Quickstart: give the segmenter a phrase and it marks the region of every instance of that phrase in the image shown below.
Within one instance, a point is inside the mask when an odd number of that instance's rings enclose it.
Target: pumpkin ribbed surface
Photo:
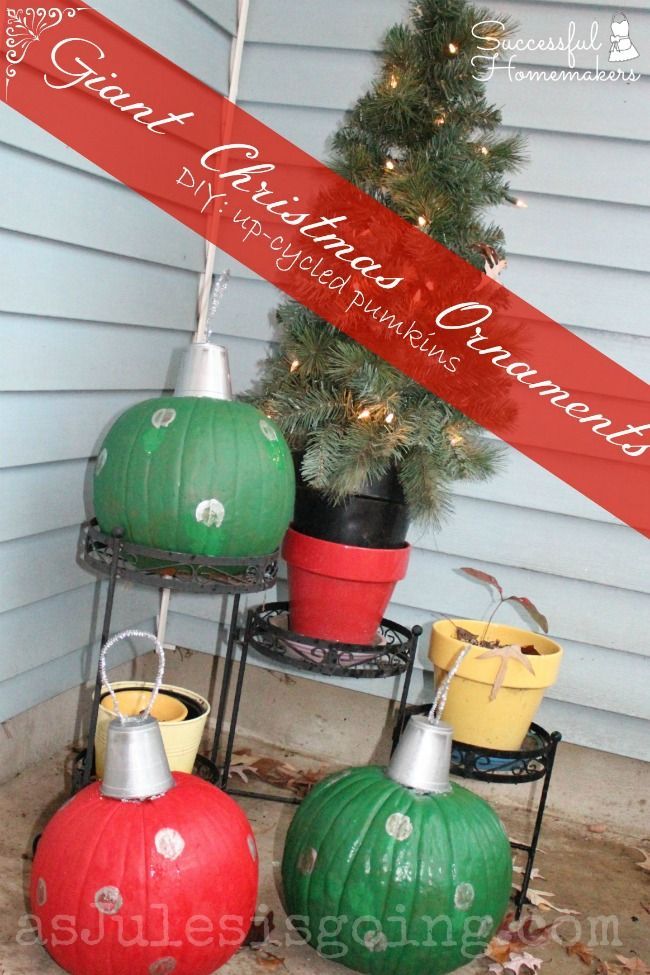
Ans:
[[[512,873],[510,846],[501,822],[488,804],[467,790],[454,784],[449,795],[419,794],[388,779],[380,767],[365,767],[333,775],[316,787],[297,812],[288,833],[283,862],[284,890],[288,915],[295,915],[295,926],[322,955],[355,970],[380,975],[442,975],[466,963],[482,951],[503,918],[509,901]]]
[[[295,490],[295,477],[291,454],[278,426],[249,404],[214,399],[170,396],[142,402],[126,411],[112,426],[98,454],[94,482],[94,506],[98,523],[105,533],[121,527],[128,541],[162,549],[212,557],[260,556],[272,553],[278,546],[292,516]]]
[[[86,788],[59,810],[44,831],[35,856],[31,881],[31,902],[41,939],[52,957],[67,973],[82,975],[210,975],[236,951],[248,931],[257,899],[258,855],[251,827],[241,809],[224,793],[196,777],[175,772],[176,786],[160,798],[139,802],[123,802],[102,797],[97,783]]]

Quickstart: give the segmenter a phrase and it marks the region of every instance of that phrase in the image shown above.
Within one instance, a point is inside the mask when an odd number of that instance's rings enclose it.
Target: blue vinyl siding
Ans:
[[[0,543],[5,569],[0,587],[0,721],[88,677],[102,603],[98,584],[74,561],[79,522],[89,513],[89,462],[111,420],[130,404],[172,386],[179,356],[194,327],[197,275],[203,260],[202,241],[35,126],[0,105],[0,164],[11,191],[0,199],[0,325],[3,341],[0,399],[5,421],[0,432]],[[566,653],[558,685],[548,693],[539,718],[561,729],[568,740],[627,755],[647,757],[650,599],[649,542],[511,449],[503,473],[487,483],[459,485],[455,514],[439,532],[411,531],[414,552],[408,576],[397,588],[391,616],[426,628],[413,688],[413,699],[431,694],[426,639],[434,615],[484,615],[486,594],[453,571],[469,563],[498,575],[508,590],[529,594],[542,607]],[[650,13],[644,0],[626,3],[633,40],[643,56],[633,65],[644,77],[632,85],[490,81],[489,96],[503,107],[505,126],[526,132],[532,162],[514,182],[530,209],[501,208],[496,216],[508,235],[509,266],[504,283],[644,379],[650,377],[650,327],[641,314],[647,301],[650,246],[647,101],[650,88]],[[242,106],[313,154],[326,159],[328,136],[371,78],[381,34],[407,7],[402,0],[253,0],[239,96]],[[212,86],[224,91],[236,6],[233,0],[99,0],[97,8]],[[273,336],[272,315],[279,293],[221,253],[216,268],[231,267],[232,281],[219,312],[217,339],[230,347],[235,385],[241,390],[251,382]],[[522,22],[526,35],[561,35],[573,18],[579,27],[597,18],[606,40],[612,8],[600,0],[502,0],[497,7]],[[174,596],[169,638],[210,653],[223,609],[219,600]],[[152,621],[156,594],[131,590],[119,599],[115,625]],[[562,54],[530,52],[529,66],[563,67]],[[394,695],[395,681],[354,683],[359,692]]]

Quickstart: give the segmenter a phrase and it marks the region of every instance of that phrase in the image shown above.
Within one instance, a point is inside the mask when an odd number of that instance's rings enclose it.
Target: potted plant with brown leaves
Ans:
[[[453,727],[455,740],[497,750],[515,750],[520,748],[547,688],[555,683],[563,653],[562,647],[547,636],[549,623],[529,598],[521,596],[506,596],[499,582],[491,575],[470,567],[462,567],[460,572],[490,586],[498,595],[497,602],[487,621],[467,619],[441,619],[433,625],[430,653],[438,683],[454,669],[442,718]],[[525,610],[543,633],[494,622],[495,615],[505,602],[515,603]]]

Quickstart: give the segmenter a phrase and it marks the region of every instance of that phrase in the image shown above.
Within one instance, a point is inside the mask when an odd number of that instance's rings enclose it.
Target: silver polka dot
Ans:
[[[489,915],[485,915],[482,919],[479,927],[478,934],[478,938],[487,938],[492,930],[494,926],[494,921],[493,917]]]
[[[166,828],[159,831],[155,837],[155,846],[158,853],[167,860],[175,861],[181,856],[185,847],[185,842],[182,836],[176,831],[170,828]]]
[[[45,881],[42,877],[37,881],[36,895],[36,899],[38,907],[43,907],[47,901],[47,886]]]
[[[461,883],[456,888],[454,896],[454,905],[460,910],[468,910],[473,904],[475,896],[475,892],[473,886],[469,883]]]
[[[413,831],[413,824],[409,817],[403,814],[395,813],[390,816],[386,822],[386,832],[393,838],[399,841],[405,841],[410,837]]]
[[[98,890],[95,895],[94,904],[99,912],[106,915],[114,915],[118,913],[122,906],[123,902],[122,896],[118,888],[113,886],[107,886]]]
[[[95,476],[98,476],[104,468],[108,455],[107,449],[103,447],[98,456],[96,461],[95,472]]]
[[[363,939],[365,947],[372,952],[385,952],[388,946],[388,941],[386,935],[380,931],[368,931]]]
[[[260,429],[262,433],[266,439],[272,442],[278,441],[279,438],[276,429],[266,420],[260,420]]]
[[[177,964],[176,960],[170,957],[166,957],[154,962],[149,968],[150,975],[171,975],[171,973],[175,971]]]
[[[210,527],[220,527],[223,522],[225,515],[225,507],[219,500],[214,498],[205,500],[199,503],[196,509],[195,516],[196,521]]]
[[[173,423],[176,418],[176,411],[171,408],[164,408],[158,410],[153,414],[151,422],[156,429],[165,428],[169,427]]]
[[[313,848],[308,848],[303,851],[298,860],[298,871],[304,875],[310,875],[313,873],[318,857],[317,851]]]
[[[257,860],[258,853],[257,852],[257,847],[253,835],[249,834],[247,841],[249,851],[253,860]]]

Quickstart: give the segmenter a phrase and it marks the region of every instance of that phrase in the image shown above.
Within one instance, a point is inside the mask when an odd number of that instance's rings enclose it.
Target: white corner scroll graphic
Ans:
[[[74,18],[78,12],[89,9],[85,7],[69,7],[63,8],[28,7],[24,8],[7,8],[6,47],[5,60],[7,64],[5,71],[5,100],[8,100],[8,91],[11,80],[16,77],[17,67],[24,59],[32,44],[39,41],[44,32],[59,25],[65,17]]]

